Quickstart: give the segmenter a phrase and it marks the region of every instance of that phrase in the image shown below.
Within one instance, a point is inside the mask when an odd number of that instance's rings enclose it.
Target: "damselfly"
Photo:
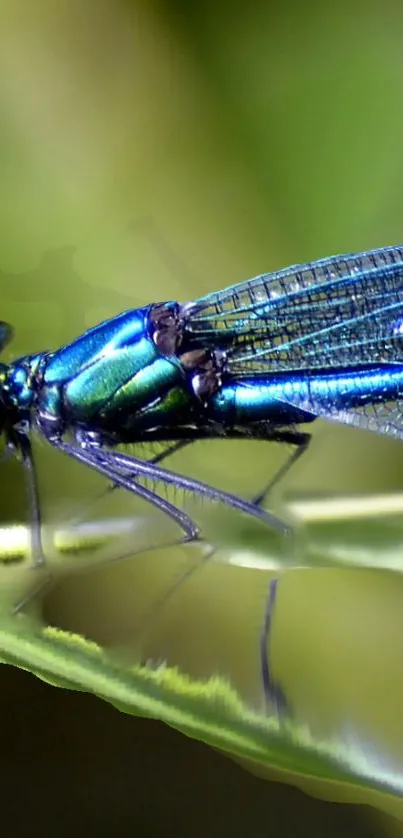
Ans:
[[[311,436],[299,426],[323,417],[399,438],[403,437],[402,405],[403,391],[403,245],[376,250],[327,258],[260,276],[186,304],[167,300],[124,312],[95,327],[59,350],[27,355],[0,367],[0,430],[5,436],[7,453],[17,453],[25,466],[31,508],[33,561],[36,566],[43,565],[40,506],[30,435],[34,430],[56,448],[102,474],[114,486],[120,486],[158,507],[179,525],[185,542],[199,537],[199,527],[184,511],[144,484],[144,479],[189,491],[223,503],[262,520],[284,533],[288,526],[261,506],[269,488],[306,449]],[[274,440],[294,445],[294,453],[266,488],[250,501],[163,468],[161,461],[176,450],[197,441],[215,438]],[[268,635],[276,587],[272,584],[261,642],[262,673],[266,694],[274,694],[266,656]],[[117,450],[123,443],[163,443],[163,451],[152,460],[140,459]],[[0,323],[0,350],[9,342],[13,330],[5,323]]]
[[[96,326],[62,349],[23,356],[0,367],[0,430],[4,433],[8,451],[19,453],[28,475],[33,526],[33,559],[38,566],[44,562],[40,533],[40,510],[31,443],[31,431],[37,431],[53,446],[105,476],[110,482],[151,502],[178,523],[185,541],[198,538],[198,526],[184,511],[140,482],[146,478],[214,499],[261,519],[283,532],[288,528],[275,516],[262,508],[263,491],[251,502],[161,467],[161,460],[179,448],[198,440],[217,438],[275,440],[296,446],[286,468],[305,450],[311,436],[299,428],[320,416],[397,437],[403,437],[401,402],[403,390],[403,245],[355,254],[332,257],[263,275],[189,303],[161,302],[130,310]],[[117,451],[116,445],[157,441],[166,445],[162,455],[147,461]],[[0,348],[4,348],[13,334],[10,325],[0,323]]]

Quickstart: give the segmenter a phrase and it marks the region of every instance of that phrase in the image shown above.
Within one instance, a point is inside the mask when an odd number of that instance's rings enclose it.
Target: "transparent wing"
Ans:
[[[344,424],[354,426],[361,429],[383,434],[396,438],[403,439],[403,407],[402,400],[391,403],[377,403],[360,406],[349,407],[343,410],[337,409],[330,401],[327,405],[319,404],[315,404],[315,400],[313,400],[310,408],[319,416]]]
[[[313,370],[403,362],[403,245],[359,253],[332,257],[263,275],[207,296],[185,307],[186,335],[206,344],[225,347],[227,354],[227,371],[235,376],[249,376],[300,370]]]
[[[329,388],[327,395],[321,397],[315,389],[315,384],[318,380],[318,375],[307,373],[305,380],[307,386],[299,388],[285,387],[281,399],[285,404],[289,404],[315,416],[324,418],[328,420],[387,435],[396,438],[403,439],[403,399],[399,392],[399,385],[394,394],[389,393],[389,399],[385,400],[381,391],[373,392],[370,388],[366,393],[361,391],[362,402],[353,396],[350,400],[340,387]]]

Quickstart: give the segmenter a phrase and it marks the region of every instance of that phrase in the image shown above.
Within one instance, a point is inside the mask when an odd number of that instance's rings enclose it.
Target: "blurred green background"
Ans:
[[[46,0],[0,1],[0,251],[1,318],[15,325],[15,339],[5,358],[58,346],[89,326],[123,309],[162,299],[187,300],[261,272],[339,252],[353,251],[401,242],[403,222],[403,50],[403,8],[399,2],[288,2],[213,3]],[[286,488],[298,492],[378,492],[402,488],[403,445],[347,428],[318,423],[311,449],[290,475]],[[212,581],[216,594],[213,622],[206,623],[204,587],[197,587],[200,606],[199,623],[188,657],[203,658],[203,637],[224,633],[225,654],[215,662],[242,684],[258,679],[257,662],[247,657],[261,620],[266,587],[260,583],[245,604],[235,574],[229,589],[226,581]],[[126,566],[74,584],[59,591],[47,606],[54,622],[85,631],[104,642],[123,643],[123,630],[114,631],[124,589],[128,598],[125,614],[139,605],[129,598]],[[197,446],[174,460],[179,469],[226,488],[251,494],[283,460],[284,452],[268,446],[263,457],[261,446],[219,442]],[[38,459],[46,520],[63,520],[100,486],[96,478],[38,445]],[[6,464],[0,486],[1,520],[25,520],[25,497],[17,464]],[[249,611],[249,636],[224,620],[236,589],[236,609]],[[186,614],[176,602],[176,634],[183,632]],[[239,834],[225,831],[225,806],[218,834]],[[138,580],[145,569],[145,560],[136,566]],[[161,555],[153,569],[168,563]],[[171,834],[156,828],[147,835]]]

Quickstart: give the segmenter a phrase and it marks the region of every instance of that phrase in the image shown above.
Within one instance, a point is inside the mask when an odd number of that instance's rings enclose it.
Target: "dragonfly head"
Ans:
[[[38,378],[42,355],[37,356],[26,356],[21,358],[10,364],[0,364],[0,413],[18,413],[25,410],[29,410],[33,403],[36,393],[36,386]]]

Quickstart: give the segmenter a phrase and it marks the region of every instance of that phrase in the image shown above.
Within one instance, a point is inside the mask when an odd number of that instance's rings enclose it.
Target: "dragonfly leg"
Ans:
[[[48,585],[52,580],[51,574],[49,572],[46,577],[42,580],[21,599],[15,604],[12,610],[12,614],[17,614],[22,611],[22,609],[38,596]]]
[[[282,535],[291,535],[290,527],[275,515],[262,508],[261,504],[245,500],[231,493],[218,489],[200,481],[160,467],[159,462],[194,441],[188,439],[179,441],[149,461],[115,451],[98,444],[92,446],[90,438],[80,437],[79,446],[51,437],[49,442],[70,455],[80,460],[109,478],[111,483],[145,497],[146,490],[136,481],[148,478],[167,486],[173,486],[178,489],[201,496],[239,510],[264,522]],[[149,498],[152,504],[162,509],[167,502],[153,491]],[[180,517],[185,515],[175,505],[169,504],[170,510],[167,514],[179,522]],[[190,517],[185,516],[188,522]]]
[[[92,449],[90,443],[83,447],[59,440],[51,439],[50,442],[60,450],[99,472],[114,484],[142,497],[164,512],[179,525],[183,533],[180,543],[200,540],[198,528],[186,514],[163,498],[137,482],[140,478],[150,478],[167,485],[173,485],[188,491],[196,492],[203,496],[226,503],[248,514],[253,514],[278,529],[284,534],[287,530],[285,525],[269,513],[237,497],[210,487],[159,467],[156,458],[152,461],[145,461],[97,446]],[[196,572],[201,565],[197,564],[175,580],[158,603],[160,611],[178,588]],[[167,449],[165,456],[184,446],[185,441]],[[129,553],[114,557],[113,562],[135,555],[132,549]],[[203,558],[202,565],[210,559],[214,551],[210,549]],[[146,623],[141,630],[146,629]]]
[[[33,546],[33,556],[42,556],[42,562],[35,562],[34,567],[42,567],[46,560],[43,553],[40,536],[41,528],[39,501],[38,491],[35,479],[32,487],[29,483],[30,508],[32,509],[32,519],[35,524],[32,533],[36,536]],[[183,514],[182,519],[182,528],[184,535],[179,539],[169,541],[157,547],[169,547],[198,539],[198,531],[191,520]],[[13,613],[18,613],[48,585],[51,580],[50,574],[14,606]],[[149,501],[160,508],[169,515],[173,508],[176,513],[176,508],[153,493],[151,493],[158,502],[147,495],[148,491],[139,485],[138,490],[132,489],[135,493],[143,496]],[[184,440],[171,445],[155,456],[150,462],[160,462],[178,450],[190,444],[191,440]],[[26,473],[35,477],[34,466],[31,449],[27,437],[27,446],[24,452],[27,462],[31,464],[32,469]],[[136,555],[136,551],[130,550],[103,563],[117,562]],[[128,488],[127,483],[113,482],[102,493],[100,497],[117,488]],[[138,551],[142,554],[156,547],[151,545]],[[39,544],[41,552],[37,552]],[[97,445],[96,450],[100,451]],[[36,492],[32,491],[36,487]]]
[[[95,505],[117,489],[122,488],[119,484],[111,483],[94,497],[90,499],[87,503],[82,504],[78,513],[72,516],[66,526],[77,524],[82,522],[84,515],[90,511]],[[169,445],[149,460],[150,464],[159,463],[171,456],[183,448],[193,443],[193,440],[181,440]],[[130,476],[129,471],[127,476]]]
[[[174,454],[178,451],[192,444],[194,444],[194,440],[190,439],[183,439],[176,442],[166,448],[158,454],[152,457],[149,461],[152,464],[157,464],[161,462]]]
[[[281,688],[273,679],[270,666],[270,634],[275,604],[278,580],[273,578],[270,582],[266,605],[263,625],[260,637],[260,661],[262,682],[265,700],[268,705],[275,708],[277,715],[281,718],[287,711],[287,701]],[[312,436],[307,433],[288,431],[275,436],[272,440],[295,446],[294,450],[281,467],[264,487],[252,498],[252,503],[260,507],[276,484],[281,481],[299,458],[306,452]]]
[[[294,449],[283,465],[277,471],[269,481],[252,499],[251,503],[257,506],[261,506],[274,487],[281,481],[294,465],[306,451],[311,440],[311,434],[295,431],[281,431],[276,434],[271,436],[269,441],[283,443],[294,446]]]
[[[279,432],[274,437],[270,430],[270,439],[266,436],[258,437],[270,442],[280,442],[295,446],[294,450],[285,462],[265,486],[250,500],[250,505],[258,508],[262,506],[267,497],[276,484],[280,481],[307,449],[312,435],[306,433],[289,431]],[[208,557],[210,557],[215,553],[217,548],[212,547]]]
[[[82,447],[54,438],[48,439],[55,447],[104,476],[111,482],[144,499],[162,511],[178,525],[182,531],[184,540],[189,541],[199,540],[199,528],[188,515],[164,498],[137,482],[143,475],[138,466],[142,461],[97,447]],[[153,465],[149,463],[148,476],[153,477]]]
[[[260,510],[258,505],[254,506],[250,503],[227,493],[216,490],[202,483],[181,476],[164,469],[160,469],[153,463],[136,460],[119,453],[103,452],[101,456],[113,457],[120,468],[126,468],[126,474],[129,467],[133,468],[136,476],[150,477],[161,482],[177,486],[185,490],[196,492],[213,500],[217,500],[239,509],[247,514],[252,514],[268,523],[284,535],[289,533],[287,526],[274,516],[264,510]],[[210,560],[216,551],[214,547],[208,549],[201,562],[191,568],[176,579],[164,594],[157,605],[162,609],[179,587],[199,570],[206,562]]]
[[[153,604],[152,613],[147,615],[138,628],[141,633],[146,633],[156,610],[160,613],[175,593],[187,580],[194,575],[201,565],[198,564],[191,567],[176,578],[156,603]],[[148,463],[151,465],[160,463],[178,451],[194,443],[194,440],[184,439],[176,442],[168,446],[149,460]],[[125,551],[107,560],[102,564],[110,564],[134,557],[138,553],[132,549],[129,551]],[[158,544],[159,549],[165,549],[182,544],[194,539],[186,537],[178,540],[170,540],[163,544]],[[114,490],[123,487],[120,483],[111,483],[102,493],[97,499]],[[156,549],[154,545],[141,548],[138,552],[142,555],[146,552]],[[201,564],[204,564],[214,552],[212,548],[202,559]],[[128,468],[125,473],[128,478],[130,478],[130,471]]]
[[[38,486],[36,468],[30,440],[27,435],[20,433],[16,436],[15,441],[11,440],[9,445],[10,449],[18,449],[21,455],[25,478],[29,509],[29,516],[31,528],[31,544],[32,564],[34,570],[43,569],[46,565],[46,558],[43,550],[42,539],[42,524],[40,506],[39,490]],[[48,572],[45,579],[43,579],[24,597],[16,603],[13,609],[13,614],[19,613],[27,603],[37,596],[37,594],[45,588],[50,581],[51,577]]]
[[[18,448],[21,454],[24,471],[29,509],[29,515],[31,527],[31,540],[32,560],[35,568],[44,568],[46,561],[42,544],[42,535],[41,533],[42,527],[39,492],[36,468],[31,443],[29,437],[24,434],[18,434]]]
[[[275,681],[271,673],[270,660],[270,635],[275,607],[278,582],[277,578],[270,579],[268,595],[266,602],[264,621],[260,637],[260,662],[262,683],[265,701],[270,708],[274,708],[276,713],[280,718],[284,716],[289,709],[286,698],[280,686]]]
[[[216,488],[193,478],[189,478],[149,462],[117,452],[103,451],[101,455],[107,461],[113,463],[113,467],[130,471],[137,479],[148,478],[169,486],[173,486],[184,491],[205,497],[214,502],[218,502],[233,508],[264,522],[282,535],[290,535],[290,528],[283,521],[273,514],[236,495]]]

